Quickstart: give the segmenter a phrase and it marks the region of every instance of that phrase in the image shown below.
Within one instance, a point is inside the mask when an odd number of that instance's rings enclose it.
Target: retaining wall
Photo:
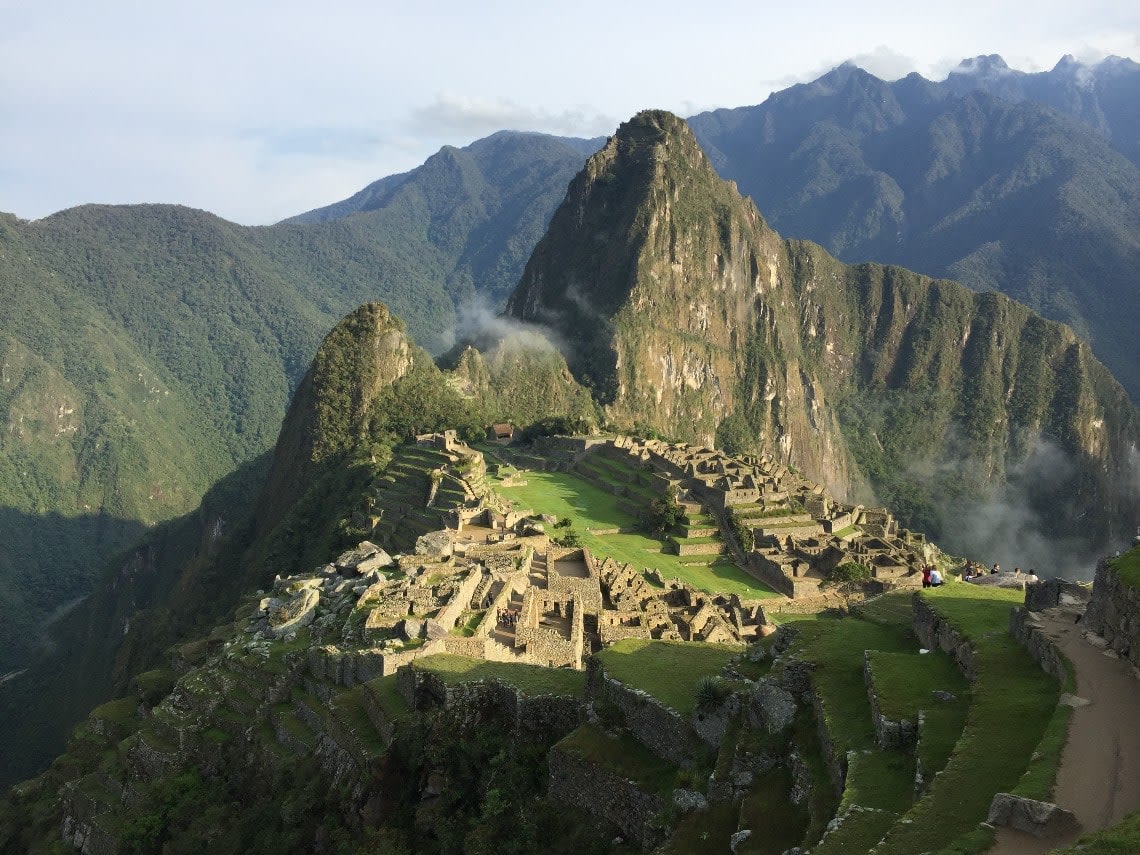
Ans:
[[[643,790],[633,782],[614,772],[554,746],[549,755],[548,797],[552,800],[573,806],[609,820],[648,852],[665,841],[665,827],[660,818],[667,807],[660,797]]]
[[[976,679],[977,675],[974,650],[962,634],[948,621],[937,613],[920,595],[916,594],[913,601],[913,628],[921,644],[928,649],[940,649],[952,656],[966,679],[973,683]]]
[[[697,744],[697,738],[691,725],[677,712],[641,690],[632,688],[606,675],[598,660],[590,659],[587,666],[586,699],[588,703],[607,703],[617,708],[631,734],[657,756],[675,765],[687,768],[693,767]]]
[[[1140,667],[1140,590],[1123,583],[1116,572],[1110,567],[1107,560],[1102,560],[1097,566],[1091,599],[1085,614],[1084,621],[1087,629],[1105,638],[1113,650],[1122,657],[1126,658],[1135,666]]]

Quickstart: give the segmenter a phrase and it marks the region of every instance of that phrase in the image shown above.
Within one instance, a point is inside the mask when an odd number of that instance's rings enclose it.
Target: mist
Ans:
[[[566,356],[568,346],[552,328],[521,321],[504,315],[494,310],[484,298],[477,297],[465,302],[457,308],[455,326],[441,336],[448,350],[453,351],[470,345],[483,352],[503,344],[537,350],[556,350]]]
[[[944,525],[938,545],[951,553],[969,558],[989,566],[998,562],[1004,570],[1035,570],[1040,577],[1061,577],[1074,580],[1091,580],[1098,560],[1128,545],[1109,541],[1093,542],[1080,534],[1082,521],[1099,511],[1094,507],[1077,508],[1074,489],[1079,472],[1070,455],[1055,442],[1037,437],[1024,461],[1008,468],[1005,483],[974,497],[940,501],[936,489],[930,492]],[[967,459],[944,465],[961,469],[972,465]],[[1069,533],[1061,527],[1068,522]]]

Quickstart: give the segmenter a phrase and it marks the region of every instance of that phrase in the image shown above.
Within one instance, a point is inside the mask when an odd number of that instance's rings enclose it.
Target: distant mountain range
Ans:
[[[42,622],[61,613],[86,592],[103,560],[130,545],[147,525],[192,510],[211,483],[269,448],[289,398],[323,334],[343,315],[364,301],[382,299],[426,348],[437,353],[503,306],[573,176],[602,142],[503,131],[461,149],[446,147],[412,172],[382,179],[347,200],[263,229],[240,227],[203,212],[171,206],[83,206],[31,223],[0,215],[0,352],[4,371],[0,392],[0,502],[0,673],[20,666],[32,651]],[[1089,68],[1065,59],[1051,72],[1023,75],[992,56],[970,61],[940,84],[913,75],[891,84],[844,66],[815,82],[776,93],[761,105],[694,116],[692,126],[716,169],[754,199],[767,221],[785,237],[813,239],[845,262],[893,262],[933,276],[951,276],[974,288],[1001,290],[1084,334],[1135,399],[1140,396],[1136,270],[1140,269],[1140,176],[1136,167],[1140,65],[1114,58]]]
[[[841,66],[816,81],[776,93],[759,106],[701,114],[689,122],[721,175],[735,181],[782,234],[816,241],[844,261],[896,263],[931,276],[953,278],[977,290],[999,290],[1049,317],[1073,325],[1136,399],[1140,399],[1140,353],[1134,331],[1140,327],[1140,296],[1136,272],[1140,265],[1140,64],[1113,57],[1089,68],[1066,58],[1053,71],[1033,74],[1012,71],[996,56],[967,62],[940,84],[914,74],[890,84],[852,66]]]

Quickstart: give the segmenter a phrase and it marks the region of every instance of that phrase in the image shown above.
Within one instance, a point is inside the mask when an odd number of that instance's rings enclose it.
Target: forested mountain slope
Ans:
[[[324,334],[345,312],[370,299],[385,299],[426,346],[437,351],[449,346],[459,310],[481,290],[492,296],[513,286],[532,245],[583,157],[582,142],[505,131],[464,150],[447,148],[408,175],[385,204],[339,220],[245,228],[200,211],[165,205],[83,206],[31,223],[0,214],[0,358],[4,370],[0,391],[0,501],[6,509],[0,525],[0,675],[24,663],[38,641],[40,624],[89,590],[96,570],[109,556],[131,545],[145,527],[193,509],[210,484],[270,448],[290,394]]]
[[[1129,157],[1129,128],[1140,122],[1140,98],[1124,100],[1112,89],[1103,98],[1114,105],[1112,124],[1087,125],[1090,111],[1074,108],[1075,118],[1033,99],[1064,100],[1051,89],[1024,85],[1008,100],[1009,87],[990,84],[987,75],[953,75],[945,83],[932,83],[915,74],[889,84],[855,67],[841,66],[816,81],[775,93],[761,105],[693,116],[692,127],[722,176],[736,181],[782,234],[816,241],[844,261],[894,263],[936,277],[952,277],[977,290],[998,290],[1076,329],[1136,399],[1140,395],[1140,366],[1134,332],[1140,322],[1135,271],[1140,263],[1140,169]],[[997,81],[1022,80],[1011,72]]]

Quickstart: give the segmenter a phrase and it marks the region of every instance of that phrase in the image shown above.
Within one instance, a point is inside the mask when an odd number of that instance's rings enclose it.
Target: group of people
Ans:
[[[497,611],[498,624],[502,627],[507,628],[513,628],[518,622],[520,614],[520,610],[516,608],[499,608]]]
[[[941,586],[944,582],[941,572],[932,565],[928,564],[923,566],[922,573],[922,584],[924,588],[935,587]]]
[[[965,581],[969,582],[988,575],[997,575],[1003,572],[999,563],[994,563],[988,572],[981,564],[968,560],[961,578]],[[1020,567],[1015,567],[1012,573],[1015,579],[1026,582],[1037,582],[1038,578],[1034,569],[1023,572]]]
[[[968,560],[962,575],[963,581],[969,581],[988,574],[985,568],[979,563]],[[988,572],[989,575],[996,575],[1002,572],[999,563],[994,563],[992,567]]]

